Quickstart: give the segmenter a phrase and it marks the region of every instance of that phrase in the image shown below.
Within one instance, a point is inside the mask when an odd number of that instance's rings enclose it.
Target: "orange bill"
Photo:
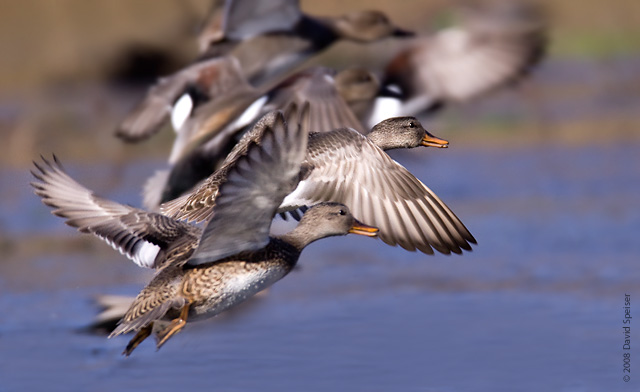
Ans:
[[[425,135],[422,140],[421,145],[423,146],[432,147],[443,148],[447,148],[449,143],[448,141],[437,137],[433,135],[428,132],[425,132]]]
[[[375,227],[366,225],[354,219],[354,223],[351,228],[348,232],[350,233],[362,235],[372,237],[376,237],[378,234],[379,229]]]

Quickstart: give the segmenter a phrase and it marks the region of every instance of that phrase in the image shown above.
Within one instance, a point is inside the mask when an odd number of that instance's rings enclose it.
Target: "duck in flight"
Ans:
[[[35,181],[32,185],[45,204],[55,208],[53,213],[66,219],[67,224],[99,237],[141,266],[156,269],[156,274],[135,299],[111,337],[133,331],[137,332],[124,351],[127,356],[147,337],[156,332],[158,349],[185,326],[186,322],[215,315],[243,301],[287,275],[296,264],[302,250],[310,243],[322,238],[350,233],[375,236],[378,229],[358,222],[346,206],[336,203],[321,203],[307,211],[297,227],[289,233],[278,237],[269,237],[271,221],[283,199],[297,185],[308,138],[306,132],[296,124],[285,121],[282,113],[272,112],[262,120],[262,143],[249,146],[245,155],[239,158],[228,172],[226,180],[220,187],[213,218],[204,229],[168,217],[127,206],[99,197],[66,174],[57,160],[36,164]]]
[[[346,39],[361,42],[371,42],[392,36],[408,36],[412,34],[393,25],[383,13],[376,11],[363,11],[351,13],[340,17],[328,17],[316,18],[302,13],[297,0],[252,1],[248,0],[229,0],[214,7],[211,25],[222,29],[214,34],[206,33],[210,28],[203,29],[203,40],[207,41],[208,52],[196,62],[173,74],[160,79],[156,85],[151,87],[145,97],[130,112],[116,129],[116,135],[126,141],[137,141],[155,132],[167,119],[173,106],[189,106],[189,100],[179,101],[185,94],[193,101],[206,100],[223,95],[232,96],[246,88],[247,83],[264,91],[286,78],[303,62],[341,39]],[[237,61],[237,70],[227,67],[219,69],[218,60],[223,58]]]
[[[420,35],[406,42],[406,47],[394,56],[385,69],[382,81],[386,88],[396,92],[396,97],[379,97],[365,122],[370,126],[390,116],[414,116],[423,113],[431,114],[450,104],[468,102],[522,80],[543,58],[547,43],[545,18],[539,5],[522,1],[508,1],[496,2],[462,2],[453,11],[457,24],[428,35]]]
[[[434,249],[443,254],[460,253],[464,250],[470,251],[475,239],[456,215],[432,191],[405,168],[386,154],[384,150],[425,146],[446,147],[449,143],[426,132],[418,120],[410,117],[388,119],[375,126],[367,136],[349,128],[341,128],[326,132],[310,134],[300,182],[294,191],[286,197],[279,208],[279,212],[289,211],[327,201],[343,203],[348,206],[356,218],[380,229],[379,236],[385,243],[399,246],[411,251],[419,250],[427,254],[434,254]],[[172,218],[198,222],[210,220],[214,215],[220,184],[224,183],[229,167],[233,167],[236,160],[245,155],[249,146],[262,143],[261,127],[254,127],[252,131],[244,135],[219,169],[192,192],[161,205],[160,210]],[[302,124],[307,123],[303,115]]]

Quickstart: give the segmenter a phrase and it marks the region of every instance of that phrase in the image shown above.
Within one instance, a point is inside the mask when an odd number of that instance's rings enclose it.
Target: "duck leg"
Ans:
[[[153,327],[153,323],[150,324],[140,329],[127,345],[125,349],[122,354],[128,357],[136,347],[150,335],[152,331]]]
[[[171,337],[178,332],[185,326],[190,306],[192,303],[192,301],[188,301],[182,308],[180,314],[178,318],[172,320],[168,326],[161,330],[157,332],[157,350]]]

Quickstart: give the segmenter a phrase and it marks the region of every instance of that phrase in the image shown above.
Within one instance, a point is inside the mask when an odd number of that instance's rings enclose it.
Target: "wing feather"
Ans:
[[[196,241],[200,232],[198,228],[182,222],[176,221],[156,213],[150,213],[100,197],[71,178],[64,170],[55,156],[53,162],[43,158],[43,164],[34,163],[37,170],[31,174],[38,180],[30,183],[35,189],[35,193],[42,198],[43,203],[54,208],[53,213],[66,219],[66,223],[82,232],[94,234],[140,266],[150,268],[157,268],[162,266],[164,251],[178,241]]]
[[[246,155],[241,156],[229,171],[221,185],[212,211],[213,217],[206,226],[198,248],[187,264],[194,265],[214,262],[225,257],[245,251],[253,251],[263,247],[269,242],[269,231],[273,217],[282,201],[298,184],[300,169],[307,145],[307,133],[292,119],[286,124],[282,112],[272,112],[267,115],[266,124],[261,143],[249,146]]]
[[[476,242],[463,224],[435,194],[407,170],[369,140],[353,130],[343,129],[329,133],[311,134],[306,161],[315,168],[283,204],[281,210],[299,207],[302,203],[313,204],[325,201],[332,201],[346,204],[357,219],[380,229],[379,237],[386,243],[399,246],[411,251],[416,249],[429,254],[435,249],[444,254],[461,253],[461,249],[470,250],[470,243]]]

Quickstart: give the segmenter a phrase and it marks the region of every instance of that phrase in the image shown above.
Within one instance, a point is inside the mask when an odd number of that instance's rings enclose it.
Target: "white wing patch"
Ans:
[[[103,236],[95,234],[101,239],[107,243],[113,248],[118,251],[123,255],[127,257],[140,267],[153,269],[156,257],[161,249],[160,247],[154,244],[141,240],[135,247],[132,254],[127,253],[123,248],[114,243],[114,242]]]
[[[149,268],[153,268],[155,261],[159,251],[160,251],[160,247],[154,244],[145,241],[140,243],[143,244],[136,249],[133,261],[137,264],[143,267]]]
[[[193,101],[191,97],[188,93],[185,93],[177,100],[173,106],[171,113],[171,122],[174,130],[177,134],[191,114],[194,106]]]
[[[267,101],[268,97],[266,95],[259,98],[252,103],[232,124],[229,128],[232,129],[239,129],[251,124],[258,116],[262,108]]]
[[[300,181],[298,185],[293,192],[286,196],[279,208],[279,210],[287,210],[294,209],[299,207],[304,206],[312,201],[304,196],[308,191],[308,187],[313,185],[306,180],[302,180],[304,181]]]

